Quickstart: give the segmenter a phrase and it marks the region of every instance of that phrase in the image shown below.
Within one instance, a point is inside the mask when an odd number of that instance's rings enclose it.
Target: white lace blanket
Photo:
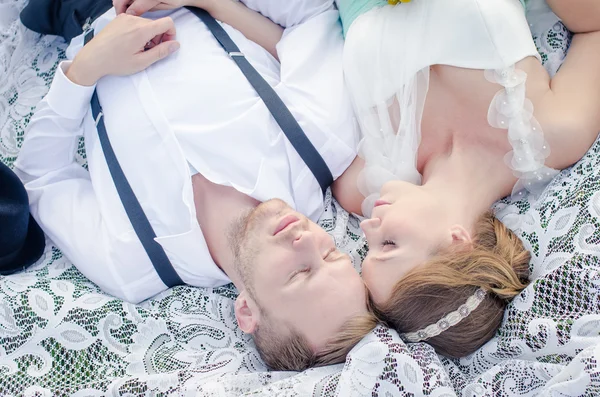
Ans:
[[[503,221],[515,227],[533,253],[532,269],[535,282],[511,305],[497,337],[472,357],[457,361],[439,358],[427,344],[404,345],[396,333],[379,327],[355,348],[344,365],[313,369],[300,373],[267,372],[250,340],[235,327],[233,309],[234,288],[204,289],[178,287],[141,305],[132,305],[106,296],[85,279],[49,241],[44,258],[26,273],[0,278],[0,396],[98,396],[102,395],[255,396],[411,396],[427,394],[431,396],[594,395],[600,394],[600,277],[599,272],[600,214],[600,144],[596,144],[582,161],[559,176],[538,202],[499,203]],[[27,32],[16,19],[26,0],[0,0],[0,160],[11,165],[16,157],[34,107],[46,91],[66,45],[60,40]],[[358,267],[366,248],[356,220],[328,198],[327,211],[321,222],[342,248],[352,254]],[[556,71],[570,38],[562,25],[550,23],[550,30],[535,36],[548,67]],[[80,149],[82,164],[86,158]]]

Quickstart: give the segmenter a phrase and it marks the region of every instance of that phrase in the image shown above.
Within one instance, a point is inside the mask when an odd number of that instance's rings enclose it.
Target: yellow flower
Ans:
[[[411,1],[412,0],[388,0],[388,3],[391,5],[395,5],[399,3],[407,3]]]

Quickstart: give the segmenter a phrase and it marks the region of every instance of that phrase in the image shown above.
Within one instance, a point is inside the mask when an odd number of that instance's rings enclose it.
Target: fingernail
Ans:
[[[130,15],[134,15],[135,16],[136,14],[134,10],[130,8],[128,9],[127,9],[126,13]]]
[[[178,42],[172,42],[174,43],[170,43],[168,48],[170,53],[173,53],[178,50],[180,46]]]

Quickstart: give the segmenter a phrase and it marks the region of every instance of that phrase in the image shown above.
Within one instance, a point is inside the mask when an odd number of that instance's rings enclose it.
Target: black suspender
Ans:
[[[147,253],[156,271],[165,285],[171,287],[184,284],[172,265],[161,245],[155,241],[156,235],[129,183],[120,165],[110,142],[103,120],[102,110],[99,103],[97,93],[94,92],[91,103],[93,116],[96,121],[99,138],[108,167],[120,198],[134,230]]]
[[[257,92],[288,139],[317,180],[324,195],[329,186],[333,183],[333,177],[326,163],[305,134],[294,117],[278,95],[242,54],[237,46],[219,23],[205,10],[193,7],[186,7],[203,21],[220,44],[238,66],[249,82]]]
[[[249,82],[257,92],[288,139],[318,181],[323,194],[333,182],[333,177],[325,162],[283,102],[272,88],[253,67],[219,23],[207,12],[201,9],[193,7],[186,7],[204,22],[220,44],[238,66]],[[110,142],[103,119],[102,109],[95,91],[91,103],[93,117],[96,123],[100,141],[108,167],[125,210],[136,233],[148,255],[156,271],[165,285],[171,287],[184,284],[170,262],[162,246],[155,241],[156,235],[151,225],[125,176]],[[94,32],[91,28],[84,36],[84,44],[88,43],[93,37]]]

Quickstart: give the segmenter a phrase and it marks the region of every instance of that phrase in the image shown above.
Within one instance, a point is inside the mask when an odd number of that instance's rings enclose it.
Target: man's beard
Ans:
[[[235,220],[231,224],[228,231],[228,237],[230,248],[234,256],[235,268],[243,283],[246,287],[251,289],[252,264],[253,260],[256,255],[248,251],[252,249],[252,245],[247,241],[251,235],[252,224],[251,219],[256,208],[247,210],[243,213]]]
[[[230,247],[234,256],[235,264],[235,268],[243,283],[246,289],[252,294],[254,293],[253,284],[254,265],[263,244],[261,244],[261,238],[266,238],[259,232],[264,226],[264,222],[271,217],[276,217],[286,209],[287,205],[280,200],[275,199],[260,204],[256,207],[248,210],[241,214],[230,226],[228,232],[228,238]],[[279,203],[281,208],[276,207]]]

